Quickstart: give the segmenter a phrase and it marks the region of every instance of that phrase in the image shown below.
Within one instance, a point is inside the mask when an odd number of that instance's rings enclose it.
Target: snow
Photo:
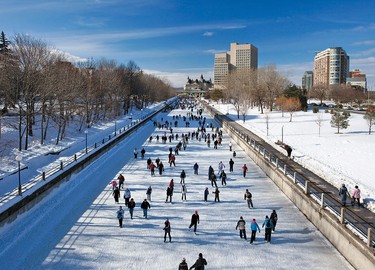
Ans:
[[[233,155],[228,149],[229,137],[224,132],[223,145],[218,149],[208,148],[204,141],[190,140],[186,150],[176,157],[176,167],[168,167],[168,147],[177,145],[176,140],[166,144],[154,141],[149,143],[147,139],[150,135],[162,134],[165,130],[156,130],[150,121],[131,136],[117,145],[96,161],[66,182],[62,183],[30,210],[18,216],[13,222],[3,225],[0,229],[0,260],[2,269],[176,269],[184,256],[190,267],[202,252],[208,263],[206,269],[300,269],[309,266],[319,269],[353,269],[349,264],[289,200],[277,188],[273,183],[233,141],[233,147],[237,154],[233,173],[229,173],[228,162]],[[239,233],[235,229],[238,218],[242,215],[247,223],[247,234],[250,239],[250,231],[248,227],[252,218],[256,218],[261,226],[265,216],[270,214],[273,209],[277,210],[279,219],[276,230],[272,235],[272,243],[263,242],[264,228],[257,236],[256,242],[251,246],[248,241],[239,238]],[[114,201],[110,181],[117,178],[119,172],[125,175],[125,186],[129,187],[136,202],[135,216],[132,221],[126,211],[123,229],[119,228],[116,213],[118,206]],[[225,164],[228,177],[227,186],[222,187],[218,180],[221,203],[214,203],[212,192],[207,203],[203,201],[203,191],[206,186],[212,191],[207,175],[209,164],[217,171],[217,164],[222,160]],[[165,174],[152,176],[146,168],[146,160],[149,156],[154,160],[159,156],[165,166]],[[148,220],[144,219],[139,206],[149,185],[153,187],[152,201]],[[186,172],[187,202],[181,202],[180,194],[179,174],[183,168]],[[163,243],[163,226],[166,218],[170,218],[172,230],[172,243]],[[188,229],[190,218],[196,209],[200,215],[200,223],[196,235]],[[172,203],[165,203],[165,191],[171,178],[175,179],[175,191]],[[248,209],[243,196],[246,187],[252,192],[255,209]],[[191,128],[184,128],[182,120],[174,131],[180,134],[197,129],[197,122],[191,121]],[[134,159],[132,152],[134,147],[147,149],[145,160]],[[158,118],[170,119],[173,114],[185,115],[187,111],[175,110],[168,114],[162,113]],[[245,179],[242,175],[241,166],[246,163],[250,171]],[[199,175],[193,175],[193,165],[197,161],[199,165]]]
[[[284,113],[284,118],[281,111],[266,111],[263,115],[255,108],[249,110],[244,124],[241,116],[237,120],[237,115],[231,104],[211,103],[214,107],[223,113],[227,113],[233,120],[249,129],[267,142],[272,146],[286,155],[286,151],[282,148],[274,143],[282,140],[283,133],[283,142],[289,145],[293,148],[292,156],[294,156],[294,160],[317,174],[338,188],[344,183],[350,192],[357,184],[361,191],[361,196],[367,208],[375,213],[375,184],[373,180],[375,175],[375,166],[373,166],[375,159],[375,133],[368,134],[369,127],[362,114],[352,112],[349,121],[349,127],[346,129],[340,129],[340,134],[337,134],[337,128],[331,127],[330,123],[331,117],[331,113],[326,113],[324,109],[320,109],[319,113],[313,113],[311,109],[306,112],[294,112],[292,122],[289,122],[290,118],[289,113]],[[269,129],[267,134],[266,115],[269,115]],[[320,136],[319,134],[318,117],[321,118]]]

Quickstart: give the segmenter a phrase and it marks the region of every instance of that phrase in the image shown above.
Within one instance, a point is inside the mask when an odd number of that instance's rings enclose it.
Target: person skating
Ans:
[[[126,206],[127,206],[131,197],[131,193],[129,189],[127,188],[126,188],[124,193],[125,205]]]
[[[211,184],[213,188],[215,184],[216,189],[217,188],[217,184],[216,180],[217,178],[215,173],[212,173],[211,178]]]
[[[204,193],[204,201],[208,202],[207,201],[209,193],[208,187],[206,187]]]
[[[229,162],[229,171],[232,172],[233,172],[234,160],[233,162],[232,157]]]
[[[164,242],[166,242],[166,238],[168,234],[169,240],[170,243],[171,241],[171,227],[169,219],[165,219],[167,220],[164,223],[164,229],[163,227],[164,233]]]
[[[342,184],[341,188],[339,190],[339,194],[342,205],[342,206],[346,206],[346,203],[347,197],[350,197],[349,193],[345,185],[346,184]]]
[[[211,180],[211,177],[214,172],[214,171],[211,165],[210,164],[208,171],[208,180]]]
[[[277,210],[273,210],[270,216],[270,219],[273,225],[272,230],[273,231],[275,231],[276,223],[277,225],[278,217],[276,211]]]
[[[189,268],[190,270],[194,268],[196,270],[204,270],[205,266],[206,264],[207,266],[207,262],[205,258],[204,260],[202,253],[199,253],[199,256],[195,263]]]
[[[183,258],[181,264],[180,262],[178,270],[188,270],[188,266],[185,258]]]
[[[224,170],[225,166],[221,160],[218,165],[218,174],[220,175],[223,170]]]
[[[215,190],[213,193],[215,194],[215,198],[214,201],[216,202],[220,202],[219,194],[220,192],[217,186]]]
[[[152,162],[151,158],[149,157],[146,162],[147,162],[147,169],[149,169]]]
[[[113,190],[113,194],[115,202],[115,203],[119,203],[120,191],[118,187],[115,187],[114,192]]]
[[[137,159],[138,152],[136,147],[135,149],[134,147],[133,155],[134,153],[134,158]]]
[[[116,180],[112,180],[109,185],[111,185],[113,190],[115,190],[115,189],[117,186],[118,185]]]
[[[246,233],[246,223],[242,216],[241,216],[237,223],[236,230],[239,229],[240,237],[242,240],[243,236],[245,240],[247,240]]]
[[[270,242],[271,242],[271,235],[273,226],[272,221],[268,218],[270,217],[266,216],[264,221],[262,225],[262,228],[265,227],[265,241]]]
[[[133,219],[133,215],[134,209],[136,205],[136,204],[133,198],[131,198],[127,206],[128,206],[129,212],[131,219]]]
[[[232,145],[230,141],[229,144],[229,151],[232,151]]]
[[[142,148],[141,153],[141,157],[143,160],[146,152],[144,148]]]
[[[198,175],[198,172],[199,166],[196,162],[193,167],[194,171],[194,174]]]
[[[150,169],[151,176],[155,176],[155,170],[156,166],[152,161],[149,167]]]
[[[180,175],[180,184],[185,184],[185,182],[186,174],[184,170],[183,169]]]
[[[248,169],[245,163],[242,168],[243,175],[244,179],[246,176],[246,172],[247,174]]]
[[[146,192],[147,198],[147,200],[151,202],[152,187],[150,186],[149,186]]]
[[[175,155],[172,154],[170,157],[170,166],[171,168],[172,164],[175,166],[176,166],[175,161]]]
[[[255,241],[256,237],[256,235],[257,229],[260,234],[260,228],[256,221],[255,217],[250,224],[251,233],[251,237],[250,244],[251,244]]]
[[[124,210],[123,211],[122,206],[120,206],[118,211],[116,212],[117,216],[117,218],[119,221],[119,227],[122,228],[123,226]]]
[[[166,192],[166,201],[164,202],[168,202],[168,197],[169,199],[172,204],[173,189],[169,186],[168,185]]]
[[[227,184],[226,183],[227,176],[224,170],[223,169],[220,175],[222,186]]]
[[[185,200],[186,202],[186,197],[187,189],[185,184],[182,184],[181,189],[181,194],[182,200]]]
[[[143,215],[147,220],[147,216],[148,208],[149,210],[151,206],[150,205],[147,200],[148,199],[144,199],[144,200],[141,205],[141,207],[143,210]]]
[[[199,225],[199,216],[198,211],[195,211],[191,218],[191,223],[189,227],[189,231],[190,229],[190,228],[194,226],[194,232],[196,232],[197,226],[198,223]]]
[[[244,198],[247,202],[247,204],[249,208],[253,208],[252,197],[252,195],[248,189],[246,189],[244,196]]]
[[[119,177],[118,175],[119,187],[120,189],[124,187],[124,183],[125,179],[123,175],[120,173]]]
[[[159,175],[162,175],[162,173],[164,170],[164,166],[161,160],[158,165]]]

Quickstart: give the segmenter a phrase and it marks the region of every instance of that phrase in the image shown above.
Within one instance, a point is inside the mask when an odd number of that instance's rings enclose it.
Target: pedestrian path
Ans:
[[[146,135],[139,131],[134,136],[143,139],[146,152],[144,159],[131,157],[134,147],[141,149],[136,143],[131,144],[124,142],[76,177],[83,177],[93,179],[92,184],[101,183],[105,188],[91,200],[82,196],[82,204],[87,206],[78,219],[71,221],[69,213],[60,208],[61,222],[73,224],[65,232],[59,230],[59,222],[47,231],[60,231],[55,239],[51,239],[55,234],[46,232],[52,244],[50,249],[44,248],[41,256],[36,254],[42,243],[32,248],[36,251],[24,256],[26,261],[38,256],[36,260],[42,266],[37,269],[74,269],[91,268],[114,269],[176,269],[181,259],[185,257],[189,266],[193,264],[198,254],[202,252],[208,263],[207,269],[219,269],[278,268],[299,269],[309,266],[319,269],[352,269],[349,265],[320,233],[304,217],[242,150],[232,141],[233,149],[238,154],[234,159],[228,145],[231,139],[224,132],[222,145],[214,150],[212,140],[210,149],[203,140],[189,140],[186,149],[179,152],[176,156],[176,167],[168,165],[168,148],[175,147],[178,141],[173,140],[164,144],[154,138],[170,131],[145,126],[145,130],[153,130],[153,140],[149,142]],[[273,209],[277,211],[279,218],[276,230],[272,236],[271,243],[264,242],[264,228],[253,244],[240,238],[235,228],[240,215],[244,217],[247,232],[250,237],[250,221],[255,217],[260,226],[266,215],[270,215]],[[119,228],[116,214],[119,204],[115,204],[110,181],[117,178],[119,172],[125,176],[125,188],[129,188],[137,204],[132,221],[126,209],[123,228]],[[220,192],[220,202],[214,202],[214,189],[208,179],[208,169],[210,164],[217,173],[219,161],[223,161],[227,175],[227,185],[223,186],[217,181]],[[154,161],[159,157],[164,164],[165,170],[161,176],[155,171],[156,176],[151,176],[146,161],[149,157]],[[153,187],[151,206],[146,221],[139,206],[146,197],[147,186]],[[181,134],[197,130],[198,121],[190,121],[191,125],[188,129],[180,118],[177,127],[173,127],[173,133]],[[180,184],[180,174],[183,169],[186,173],[187,201],[181,201]],[[196,234],[188,230],[191,216],[197,210],[201,218]],[[172,115],[186,115],[187,110],[175,109],[168,114],[161,114],[156,121],[167,120],[174,123]],[[172,243],[164,243],[164,221],[168,218],[171,224]],[[172,203],[166,201],[166,190],[172,177],[176,181]],[[248,209],[244,194],[247,188],[252,193],[254,208]],[[210,192],[207,203],[203,199],[203,192],[207,186]],[[199,175],[194,175],[193,166],[196,161],[199,165]],[[232,157],[234,161],[234,172],[229,172],[229,161]],[[241,168],[245,163],[249,169],[245,179]],[[124,159],[123,167],[113,166]],[[120,203],[124,207],[123,191],[122,189]],[[45,226],[50,224],[40,215],[40,222],[46,221]],[[207,114],[204,114],[208,122],[214,124]],[[79,190],[70,189],[81,197]],[[66,201],[61,203],[70,204]]]

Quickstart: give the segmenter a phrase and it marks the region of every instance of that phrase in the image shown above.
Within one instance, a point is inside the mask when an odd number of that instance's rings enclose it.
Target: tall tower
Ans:
[[[321,84],[326,85],[345,84],[347,78],[349,74],[349,57],[344,50],[340,47],[336,47],[332,48],[329,48],[323,51],[317,53],[314,59],[314,85]]]
[[[230,43],[230,52],[215,54],[214,67],[214,88],[220,88],[225,85],[226,79],[228,75],[232,70],[251,69],[257,69],[258,65],[258,49],[251,44]]]

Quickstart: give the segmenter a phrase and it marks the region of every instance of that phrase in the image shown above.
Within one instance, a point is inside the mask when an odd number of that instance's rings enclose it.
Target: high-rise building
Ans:
[[[305,71],[305,72],[302,78],[302,89],[304,89],[308,91],[312,88],[313,84],[313,72],[311,71]]]
[[[344,50],[340,47],[335,47],[333,48],[329,48],[323,51],[317,53],[314,59],[314,85],[322,84],[325,85],[346,84],[346,79],[349,74],[349,57]]]
[[[257,69],[258,65],[258,49],[251,44],[230,43],[230,52],[215,54],[214,67],[214,84],[216,89],[225,84],[227,76],[232,70],[251,69]]]

